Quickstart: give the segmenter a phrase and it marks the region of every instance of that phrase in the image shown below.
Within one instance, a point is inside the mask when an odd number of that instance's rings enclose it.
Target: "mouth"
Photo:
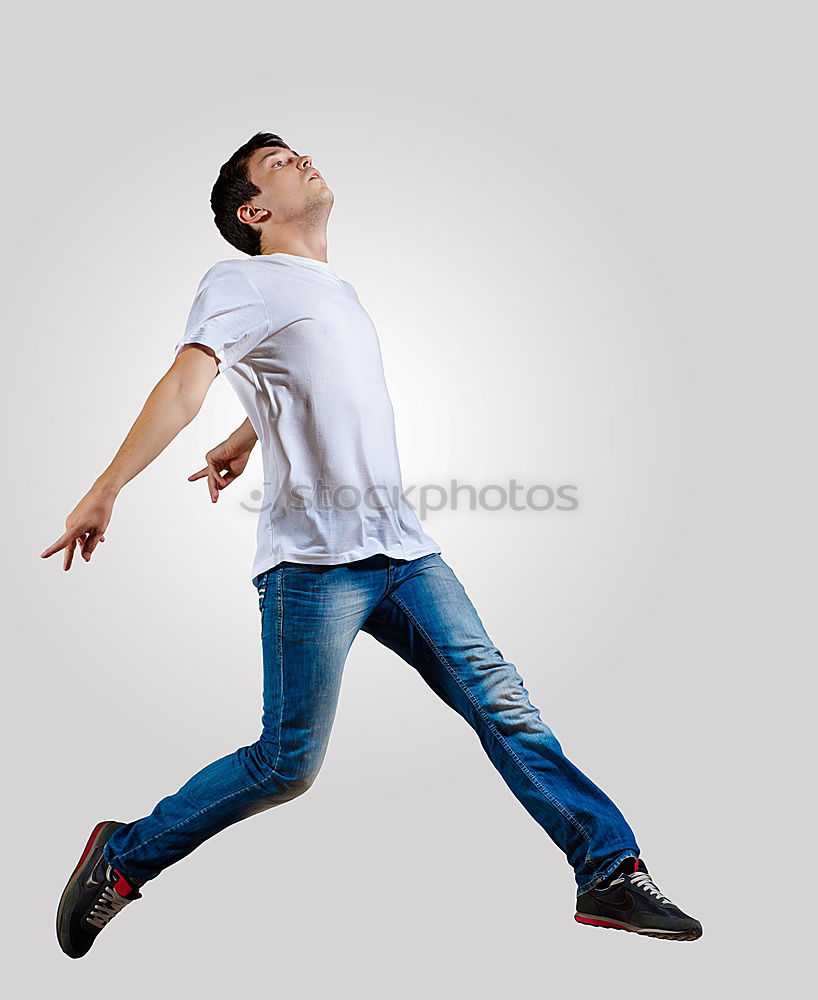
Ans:
[[[316,171],[308,178],[308,182],[314,179],[324,180],[323,179],[320,174]]]

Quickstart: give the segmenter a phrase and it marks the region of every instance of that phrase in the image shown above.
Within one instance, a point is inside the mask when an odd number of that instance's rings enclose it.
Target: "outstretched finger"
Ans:
[[[207,466],[192,475],[188,477],[188,481],[192,482],[202,478],[208,475],[209,468]]]
[[[223,489],[227,484],[219,471],[219,466],[211,464],[209,470],[209,474],[208,479],[212,502],[217,502],[219,490]]]
[[[208,487],[211,500],[214,504],[218,499],[218,489],[213,472],[209,468],[208,473]]]
[[[69,540],[72,536],[72,532],[66,531],[61,537],[41,553],[41,558],[47,558],[65,547]]]
[[[80,540],[76,538],[72,538],[69,544],[66,546],[64,556],[64,571],[68,571],[70,568],[73,560],[75,545]]]

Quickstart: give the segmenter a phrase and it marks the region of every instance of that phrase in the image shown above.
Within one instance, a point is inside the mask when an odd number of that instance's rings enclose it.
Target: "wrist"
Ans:
[[[92,491],[101,496],[114,500],[117,496],[124,484],[117,481],[114,477],[107,473],[104,473],[95,480],[92,486]]]
[[[258,440],[256,433],[251,424],[243,425],[231,434],[231,442],[243,447],[252,448]]]

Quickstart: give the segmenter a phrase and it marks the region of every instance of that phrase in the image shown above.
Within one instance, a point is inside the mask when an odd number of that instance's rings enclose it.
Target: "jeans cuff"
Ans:
[[[629,848],[616,855],[584,885],[578,887],[577,892],[577,896],[594,888],[609,876],[626,857],[638,857],[638,849],[634,848]]]
[[[123,867],[116,859],[111,860],[103,849],[103,855],[106,863],[111,865],[115,869],[122,873],[130,883],[138,888],[142,888],[144,884],[143,882],[132,877],[128,870]]]

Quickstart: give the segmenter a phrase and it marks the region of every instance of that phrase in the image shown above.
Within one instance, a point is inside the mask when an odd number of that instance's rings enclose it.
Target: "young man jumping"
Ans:
[[[66,520],[66,532],[40,555],[46,558],[62,550],[67,571],[77,549],[86,562],[104,539],[118,491],[156,458],[199,411],[213,379],[224,372],[247,413],[247,421],[206,455],[206,465],[189,480],[206,478],[212,501],[243,472],[253,447],[260,442],[265,488],[251,578],[258,592],[264,676],[262,730],[258,740],[206,766],[144,817],[128,823],[106,821],[96,824],[62,894],[57,913],[57,936],[62,950],[73,959],[85,955],[111,918],[136,898],[145,884],[230,824],[287,801],[309,789],[325,756],[347,654],[359,630],[366,631],[413,666],[436,695],[467,721],[513,794],[567,857],[577,883],[576,921],[680,941],[700,938],[703,928],[661,893],[648,873],[632,830],[615,804],[563,754],[559,743],[530,700],[520,675],[490,639],[468,595],[403,495],[393,416],[376,331],[355,290],[328,262],[326,225],[335,197],[309,155],[297,154],[276,134],[257,133],[223,164],[210,197],[217,227],[230,244],[249,258],[219,261],[202,277],[171,367],[153,389],[116,455]]]

